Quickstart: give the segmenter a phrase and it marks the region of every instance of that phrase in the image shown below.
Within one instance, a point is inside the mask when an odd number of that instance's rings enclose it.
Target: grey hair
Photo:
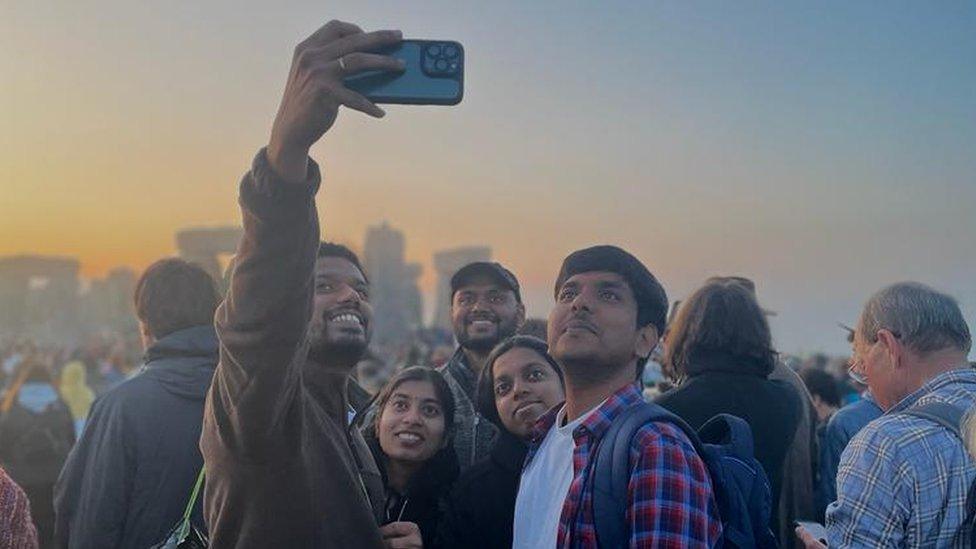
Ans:
[[[883,328],[895,334],[906,347],[919,354],[924,354],[950,348],[968,353],[971,347],[971,334],[957,302],[954,298],[923,284],[915,282],[901,282],[881,289],[870,298],[865,305],[858,324],[857,330],[865,340],[872,343],[877,340],[877,332]]]

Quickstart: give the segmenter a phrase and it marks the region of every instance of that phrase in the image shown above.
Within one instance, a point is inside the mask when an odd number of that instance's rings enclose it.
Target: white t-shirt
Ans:
[[[553,424],[527,468],[523,470],[516,500],[513,539],[513,549],[538,549],[556,546],[559,522],[563,504],[574,476],[573,455],[575,444],[572,433],[600,404],[571,422],[561,426],[565,418],[565,408],[560,409]]]

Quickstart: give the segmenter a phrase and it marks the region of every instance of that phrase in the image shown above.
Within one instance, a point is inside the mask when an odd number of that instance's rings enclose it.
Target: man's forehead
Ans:
[[[625,286],[629,288],[629,285],[624,277],[618,273],[609,271],[587,271],[589,272],[578,273],[571,276],[563,283],[563,287],[570,284],[576,285],[591,284],[609,284]]]
[[[487,275],[480,274],[472,276],[467,279],[457,289],[455,293],[472,291],[476,292],[493,290],[506,291],[512,291],[509,287],[503,284],[494,277]]]
[[[316,263],[315,272],[316,276],[325,276],[359,280],[365,282],[365,278],[359,268],[353,263],[347,259],[341,257],[331,256],[317,258]]]

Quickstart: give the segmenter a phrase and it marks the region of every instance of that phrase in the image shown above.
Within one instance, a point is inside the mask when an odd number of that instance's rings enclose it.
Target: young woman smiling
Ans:
[[[399,371],[378,394],[376,408],[379,412],[371,425],[366,428],[365,437],[381,472],[386,490],[385,522],[412,522],[418,525],[425,547],[432,547],[440,515],[439,500],[444,497],[458,474],[459,469],[450,439],[455,407],[450,388],[438,372],[427,367],[415,366]]]
[[[530,336],[518,335],[502,341],[488,356],[478,384],[477,399],[478,412],[499,427],[500,434],[493,447],[490,455],[464,472],[450,494],[438,539],[439,547],[508,548],[512,546],[512,538],[515,501],[519,479],[533,425],[539,417],[564,400],[562,373],[542,340]]]

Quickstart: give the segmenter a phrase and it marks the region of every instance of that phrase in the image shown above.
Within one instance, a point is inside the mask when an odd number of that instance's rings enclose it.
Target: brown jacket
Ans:
[[[262,150],[239,188],[244,229],[227,298],[217,311],[215,322],[220,341],[220,360],[207,398],[201,444],[206,466],[205,511],[213,547],[298,548],[383,547],[377,524],[382,512],[383,489],[378,470],[360,433],[347,427],[346,370],[329,372],[335,383],[312,392],[304,383],[303,368],[324,368],[308,362],[306,334],[312,308],[314,268],[319,240],[319,228],[314,196],[320,181],[319,168],[310,161],[308,180],[303,184],[289,184],[276,179]]]

